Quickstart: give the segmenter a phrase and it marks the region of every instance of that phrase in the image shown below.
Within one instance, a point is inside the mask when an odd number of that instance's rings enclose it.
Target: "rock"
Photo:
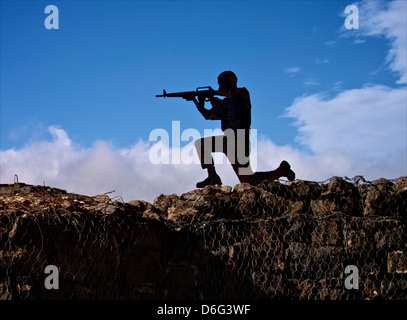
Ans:
[[[332,245],[337,246],[341,244],[343,240],[342,229],[343,227],[341,219],[316,219],[311,222],[311,226],[313,230],[311,234],[312,243],[318,245]]]
[[[380,179],[370,182],[358,177],[351,179],[334,177],[325,183],[297,180],[287,184],[276,181],[263,180],[256,185],[241,183],[235,186],[209,186],[180,194],[160,195],[151,203],[141,200],[125,201],[112,201],[107,194],[88,196],[71,193],[55,188],[23,184],[0,185],[0,299],[111,299],[182,299],[205,300],[230,299],[235,300],[268,299],[386,299],[407,300],[406,280],[407,268],[406,263],[407,241],[406,222],[407,178],[403,177],[394,180]],[[47,265],[57,265],[59,272],[60,290],[47,290],[44,286],[44,270]],[[359,269],[359,290],[344,289],[345,269],[350,264]]]
[[[404,190],[404,180],[400,179],[395,183],[382,178],[374,181],[373,183],[361,186],[360,189],[361,197],[363,205],[363,214],[366,215],[395,216],[406,216],[406,210],[405,210],[407,191]]]
[[[160,220],[160,214],[161,212],[154,206],[148,202],[146,201],[140,200],[136,200],[134,201],[129,201],[128,204],[132,206],[137,210],[135,211],[142,213],[143,217],[147,219],[158,220]]]
[[[403,222],[397,219],[377,217],[373,219],[355,218],[348,218],[344,226],[345,242],[345,248],[347,252],[352,255],[357,255],[365,257],[371,256],[375,254],[378,256],[383,252],[396,249],[407,242],[407,236]]]
[[[293,190],[299,198],[308,198],[315,199],[320,197],[322,188],[321,187],[318,183],[310,181],[298,180],[292,185]]]
[[[387,268],[389,273],[397,273],[406,274],[407,272],[407,254],[400,250],[396,250],[398,251],[390,252],[388,254],[388,263]]]
[[[221,186],[221,191],[227,193],[233,192],[232,191],[232,187],[230,186]]]
[[[402,177],[398,179],[397,180],[394,184],[393,189],[397,194],[405,194],[407,191],[407,177]]]
[[[240,183],[236,185],[235,184],[234,191],[242,193],[240,192],[243,192],[248,191],[253,189],[253,187],[248,183]]]
[[[324,216],[329,215],[335,213],[340,213],[339,209],[333,200],[327,199],[315,199],[317,200],[312,199],[310,203],[311,209],[315,216]]]
[[[103,203],[107,203],[111,202],[111,200],[107,194],[103,194],[101,195],[97,195],[92,197],[94,201],[95,200],[97,202]]]
[[[286,254],[286,258],[288,261],[288,266],[291,276],[295,278],[324,279],[322,278],[338,278],[342,275],[344,268],[342,264],[344,251],[339,247],[325,246],[315,247],[302,243],[294,242],[289,245]]]

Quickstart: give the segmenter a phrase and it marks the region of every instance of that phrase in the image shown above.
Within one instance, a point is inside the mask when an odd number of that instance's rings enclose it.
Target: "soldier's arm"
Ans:
[[[206,100],[198,101],[195,98],[194,101],[195,103],[199,112],[203,115],[206,120],[220,120],[221,118],[219,112],[219,102],[215,100],[219,100],[221,102],[223,101],[215,97],[211,99],[212,108],[208,110],[204,107],[205,101]]]

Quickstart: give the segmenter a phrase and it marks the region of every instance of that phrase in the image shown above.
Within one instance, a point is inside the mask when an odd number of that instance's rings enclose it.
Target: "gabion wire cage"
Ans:
[[[91,197],[68,193],[59,189],[21,184],[3,185],[0,189],[0,299],[191,299],[195,300],[216,299],[353,300],[377,299],[402,300],[407,299],[407,278],[406,217],[407,181],[405,177],[392,180],[380,179],[370,183],[359,177],[353,179],[334,177],[324,182],[296,181],[264,181],[257,185],[239,184],[233,188],[226,186],[212,186],[179,195],[162,195],[156,198],[153,204],[143,201],[114,201],[105,194]],[[58,275],[45,272],[47,266],[55,266]],[[50,276],[55,276],[53,286],[49,287]]]

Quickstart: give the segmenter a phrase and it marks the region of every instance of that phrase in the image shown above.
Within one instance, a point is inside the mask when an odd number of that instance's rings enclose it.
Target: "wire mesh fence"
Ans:
[[[213,186],[179,195],[161,195],[151,204],[144,201],[115,201],[105,194],[91,197],[68,193],[59,189],[19,184],[0,187],[0,299],[279,299],[302,300],[355,300],[372,299],[403,300],[407,298],[407,246],[406,219],[407,179],[365,181],[360,176],[353,179],[335,177],[320,183],[299,180],[288,183],[281,181],[264,181],[256,186],[241,183],[234,188]]]

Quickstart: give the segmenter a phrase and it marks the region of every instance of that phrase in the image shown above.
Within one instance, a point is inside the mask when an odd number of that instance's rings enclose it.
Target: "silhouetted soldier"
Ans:
[[[208,185],[222,184],[220,177],[216,172],[215,167],[211,153],[216,152],[220,152],[225,153],[241,183],[242,182],[257,183],[265,179],[277,179],[283,176],[287,177],[291,181],[295,179],[295,174],[291,169],[289,164],[285,161],[281,162],[280,166],[274,171],[253,173],[250,167],[250,136],[251,114],[251,105],[249,91],[245,88],[237,88],[237,76],[232,71],[225,71],[220,74],[218,78],[219,89],[218,90],[219,94],[227,98],[221,99],[215,97],[210,100],[212,107],[210,110],[204,108],[205,100],[198,101],[194,98],[193,100],[201,114],[208,120],[221,120],[221,127],[224,132],[224,135],[208,137],[200,139],[195,142],[195,146],[203,169],[207,169],[208,173],[208,177],[203,181],[197,183],[197,188],[202,188]]]

